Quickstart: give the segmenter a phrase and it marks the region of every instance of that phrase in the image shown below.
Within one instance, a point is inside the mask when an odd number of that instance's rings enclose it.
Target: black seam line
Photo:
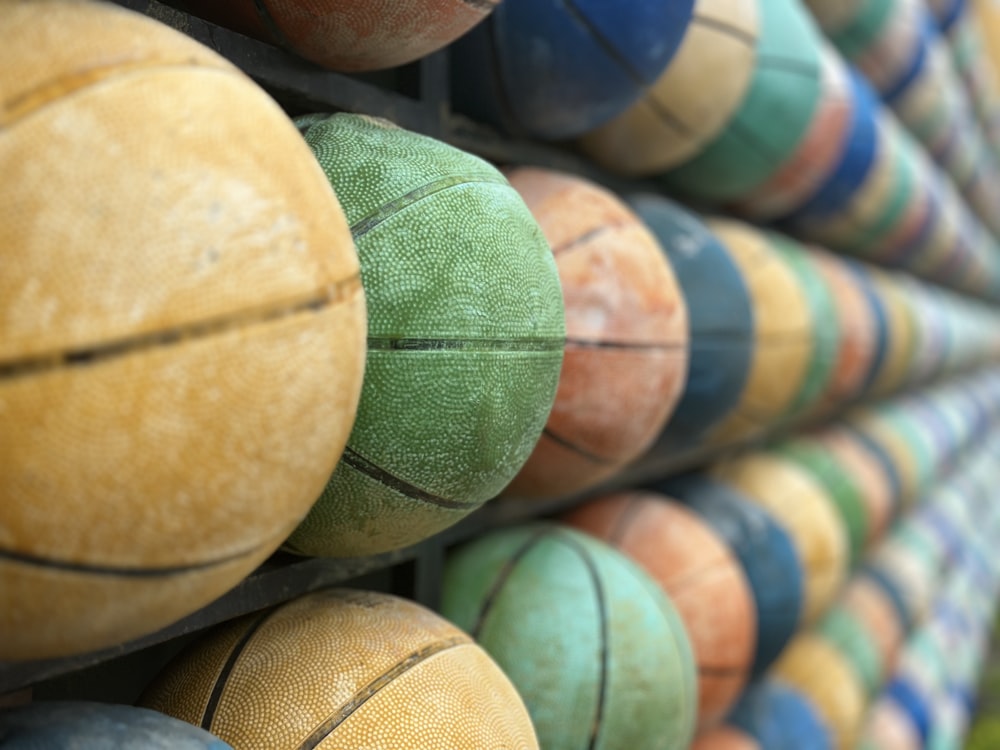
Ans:
[[[499,3],[500,0],[462,0],[460,1],[478,10],[482,10],[488,12],[492,11]]]
[[[613,229],[617,229],[626,225],[626,222],[613,222],[615,223],[603,224],[593,228],[556,246],[552,246],[552,250],[553,256],[557,256],[565,252],[573,250],[583,246],[591,240]]]
[[[656,96],[656,89],[650,89],[645,97],[641,100],[653,113],[660,120],[662,125],[685,137],[692,138],[699,135],[696,129],[683,121],[679,115],[678,115]]]
[[[341,460],[354,469],[368,476],[375,481],[409,498],[447,509],[471,510],[480,506],[482,502],[474,502],[470,503],[447,499],[427,492],[389,473],[349,447],[344,450]]]
[[[630,342],[568,338],[564,341],[567,347],[577,347],[587,349],[602,349],[632,351],[685,351],[689,348],[687,342],[666,342],[658,343]]]
[[[755,35],[741,28],[721,20],[701,15],[696,13],[692,15],[692,22],[709,27],[733,38],[755,49],[758,40]]]
[[[472,643],[468,636],[462,634],[433,643],[413,652],[359,690],[333,714],[316,727],[312,732],[299,746],[299,750],[313,750],[317,747],[346,720],[382,689],[404,674],[428,659],[445,651]]]
[[[234,71],[221,67],[211,67],[189,59],[173,61],[147,60],[117,63],[112,65],[96,66],[82,73],[47,80],[27,91],[23,91],[10,98],[0,102],[0,132],[8,129],[22,120],[35,114],[49,106],[62,102],[71,95],[85,91],[91,87],[129,76],[139,71],[146,70],[188,69],[232,75]],[[36,97],[42,97],[37,104],[20,112],[16,115],[11,115],[10,110],[18,109],[25,102]],[[78,78],[79,84],[74,86],[69,83]],[[47,89],[52,91],[53,95],[43,96]]]
[[[83,366],[127,356],[141,350],[166,347],[225,333],[252,324],[271,322],[303,313],[320,311],[346,298],[345,288],[360,288],[360,277],[356,274],[302,300],[287,303],[280,307],[249,311],[245,310],[212,319],[190,323],[172,329],[143,333],[74,349],[41,353],[20,360],[0,363],[0,380],[68,367]]]
[[[239,658],[245,650],[252,638],[268,618],[272,616],[278,610],[274,609],[264,613],[251,623],[239,640],[233,647],[229,654],[214,683],[199,726],[207,731],[211,731],[211,727],[223,693],[229,678]]]
[[[595,564],[588,551],[575,539],[564,532],[558,535],[562,541],[579,555],[589,574],[594,590],[599,615],[600,659],[600,672],[598,681],[595,714],[593,718],[588,746],[588,750],[594,750],[597,746],[605,705],[607,689],[607,680],[609,669],[609,647],[607,604],[601,579]]]
[[[567,438],[555,433],[547,425],[543,430],[543,435],[547,437],[554,442],[570,450],[580,456],[594,463],[605,465],[615,465],[619,463],[617,459],[601,456],[593,453],[585,449]]]
[[[458,351],[539,352],[563,350],[564,346],[564,338],[521,338],[499,339],[477,338],[404,338],[376,336],[368,338],[367,342],[369,351]]]
[[[433,181],[412,190],[384,204],[353,224],[350,229],[355,240],[359,239],[376,227],[399,212],[433,195],[453,188],[472,185],[486,185],[502,187],[508,186],[507,182],[501,178],[494,180],[482,178],[472,179],[462,176],[451,175]]]
[[[763,159],[772,164],[780,161],[780,157],[772,151],[768,145],[763,141],[750,129],[737,119],[733,119],[728,126],[742,139],[746,141]],[[766,261],[762,259],[758,262],[762,263]],[[766,260],[770,260],[769,256]]]
[[[620,514],[612,528],[607,541],[614,546],[618,547],[622,544],[626,532],[630,529],[632,524],[639,512],[645,506],[638,495],[633,494],[629,499],[625,508]]]
[[[562,4],[567,13],[588,30],[591,35],[605,53],[621,67],[632,81],[644,91],[648,87],[648,83],[642,76],[620,52],[604,34],[601,29],[593,25],[579,9],[572,0],[562,0]]]
[[[278,45],[286,51],[297,54],[296,49],[280,27],[263,0],[253,0],[253,4],[257,13],[259,19],[273,39]]]
[[[758,55],[756,64],[758,68],[764,67],[773,70],[780,70],[812,79],[819,79],[821,75],[819,66],[810,64],[793,58],[786,58],[776,55],[766,54],[768,55]]]
[[[478,640],[487,617],[517,565],[522,561],[535,545],[547,536],[551,536],[555,531],[555,527],[542,527],[528,538],[500,568],[491,586],[483,600],[475,621],[469,631],[472,638]]]
[[[146,578],[169,577],[208,569],[238,560],[258,551],[258,546],[223,557],[203,562],[185,565],[164,567],[123,567],[107,565],[96,565],[53,559],[10,550],[0,550],[0,562],[17,563],[41,568],[86,574],[128,578]]]

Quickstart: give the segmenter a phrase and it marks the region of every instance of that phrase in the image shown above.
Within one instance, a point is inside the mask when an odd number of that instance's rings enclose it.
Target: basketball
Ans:
[[[549,140],[569,138],[598,127],[623,111],[652,87],[676,53],[691,20],[695,0],[667,0],[653,4],[642,0],[621,0],[611,5],[599,0],[504,0],[487,20],[451,47],[452,67],[451,83],[456,110],[517,135]]]
[[[924,745],[918,731],[907,714],[896,701],[886,697],[882,697],[874,702],[869,712],[862,736],[862,748],[876,750],[920,750]]]
[[[693,734],[697,705],[694,663],[686,631],[672,603],[652,579],[628,558],[596,539],[559,524],[535,523],[486,534],[457,549],[446,562],[443,584],[442,614],[472,635],[504,669],[524,698],[538,734],[539,744],[547,750],[687,750]]]
[[[256,38],[276,45],[326,68],[341,71],[365,71],[388,68],[411,62],[439,50],[467,32],[491,13],[500,0],[406,0],[401,2],[361,0],[205,0],[182,0],[193,13]]]
[[[566,317],[566,342],[559,385],[550,417],[532,455],[507,489],[511,495],[538,496],[566,495],[596,485],[642,455],[659,435],[678,402],[688,373],[688,319],[684,298],[659,242],[635,213],[610,192],[575,176],[534,168],[519,168],[508,173],[508,178],[527,203],[549,243],[559,271]]]
[[[804,624],[813,624],[832,602],[845,580],[848,569],[848,537],[843,523],[826,491],[803,469],[788,459],[764,452],[754,452],[732,459],[716,463],[709,473],[718,480],[733,487],[768,511],[790,536],[796,549],[804,577],[804,596],[802,620]]]
[[[723,129],[736,111],[751,82],[758,39],[759,14],[757,4],[730,0],[697,0],[692,17],[675,56],[666,69],[638,101],[606,124],[582,136],[578,142],[585,154],[607,169],[628,176],[652,176],[691,158]]]
[[[728,721],[756,739],[763,748],[778,750],[833,750],[832,738],[813,704],[799,691],[779,680],[767,677],[750,685],[731,714]]]
[[[646,492],[626,492],[603,496],[572,511],[565,517],[567,523],[608,543],[627,555],[652,576],[675,604],[691,641],[698,674],[698,724],[704,728],[718,723],[733,704],[747,682],[757,639],[755,606],[750,585],[738,561],[721,538],[692,511],[662,495]]]
[[[658,444],[685,450],[700,442],[703,436],[728,415],[736,406],[747,381],[754,347],[753,312],[750,295],[739,269],[724,246],[697,216],[680,205],[654,194],[637,194],[630,198],[631,205],[661,243],[681,288],[688,312],[689,332],[688,340],[689,354],[687,375],[682,394],[659,439]]]
[[[706,204],[726,203],[746,197],[769,180],[792,156],[806,135],[819,105],[823,86],[820,53],[822,37],[807,11],[796,3],[785,0],[758,0],[759,34],[750,83],[736,110],[719,133],[692,157],[658,178],[671,193]]]
[[[781,260],[763,232],[747,224],[731,220],[713,219],[707,224],[722,243],[739,270],[750,295],[752,310],[754,348],[750,372],[739,402],[730,415],[710,433],[710,441],[717,443],[736,442],[761,433],[786,414],[801,391],[806,380],[816,344],[812,337],[812,319],[805,291],[791,268]]]
[[[340,455],[355,416],[364,363],[365,304],[353,244],[341,207],[296,129],[274,102],[233,66],[191,39],[138,14],[107,4],[45,1],[0,6],[0,36],[7,40],[0,84],[3,118],[0,236],[7,250],[0,284],[0,406],[4,427],[0,432],[0,660],[54,657],[111,646],[168,625],[222,595],[271,554],[307,512]]]
[[[209,730],[237,748],[256,747],[289,748],[328,746],[344,747],[469,748],[501,750],[538,748],[531,722],[517,691],[492,659],[470,637],[434,613],[410,601],[381,593],[343,589],[328,589],[223,624],[190,645],[157,676],[140,699],[141,704]]]
[[[763,750],[755,739],[738,729],[728,726],[722,726],[704,732],[696,736],[694,743],[690,746],[690,750]]]
[[[791,538],[769,513],[732,488],[705,475],[690,474],[654,483],[654,489],[677,498],[697,513],[726,544],[742,565],[752,591],[757,619],[757,639],[751,675],[756,678],[763,674],[780,653],[799,627],[803,601],[804,579],[800,562]]]
[[[883,663],[876,643],[864,624],[851,612],[838,604],[830,608],[815,631],[820,637],[835,648],[849,665],[864,689],[866,699],[875,694],[881,686],[885,676],[884,671],[889,665]]]
[[[140,747],[152,750],[232,750],[231,746],[198,727],[151,710],[132,706],[84,702],[41,701],[14,708],[0,709],[0,743],[11,750],[71,750],[88,747],[110,750],[134,750]]]
[[[814,705],[817,712],[833,739],[833,747],[839,750],[850,750],[854,747],[861,730],[867,703],[864,688],[850,665],[835,647],[817,635],[806,633],[796,637],[775,665],[773,675],[797,689]]]
[[[357,246],[369,314],[367,363],[358,414],[342,460],[308,516],[285,545],[297,554],[345,557],[375,554],[415,543],[451,525],[499,493],[518,473],[541,435],[554,400],[563,355],[565,323],[558,272],[549,245],[522,199],[495,168],[478,158],[433,139],[369,117],[339,114],[299,119],[300,127],[343,204]]]

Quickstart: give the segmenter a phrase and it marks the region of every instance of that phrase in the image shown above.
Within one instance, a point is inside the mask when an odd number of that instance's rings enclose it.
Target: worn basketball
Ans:
[[[768,512],[731,487],[703,474],[689,474],[654,483],[654,489],[676,498],[695,511],[726,544],[739,561],[750,585],[755,605],[757,638],[751,676],[758,677],[769,668],[799,627],[803,601],[804,577],[798,554],[790,536]]]
[[[182,0],[194,13],[253,37],[269,42],[327,68],[340,71],[365,71],[393,67],[416,60],[444,47],[467,32],[491,13],[500,0],[406,0],[402,2],[361,0],[188,0]]]
[[[737,266],[724,246],[696,214],[661,196],[648,193],[630,196],[631,205],[657,238],[665,252],[682,291],[688,315],[688,371],[680,401],[671,415],[657,443],[669,450],[685,451],[701,442],[702,438],[736,407],[749,375],[754,345],[753,310],[749,290]]]
[[[710,205],[729,202],[747,197],[773,177],[792,156],[806,136],[821,99],[822,79],[820,56],[822,36],[806,9],[788,0],[758,0],[759,33],[751,80],[738,106],[721,130],[692,157],[659,177],[666,189],[687,198]]]
[[[688,371],[688,318],[683,295],[659,242],[637,215],[612,193],[581,178],[544,169],[518,168],[506,175],[533,213],[547,239],[558,267],[566,316],[566,342],[559,384],[551,414],[532,455],[507,489],[509,495],[554,496],[578,492],[607,478],[644,453],[658,436],[679,401]]]
[[[810,476],[812,480],[820,486],[831,501],[847,533],[849,557],[848,564],[854,568],[863,554],[868,534],[866,507],[859,486],[850,475],[844,473],[840,464],[834,460],[822,443],[807,435],[780,441],[772,445],[769,450],[793,462]]]
[[[484,535],[453,552],[446,562],[443,583],[442,613],[470,634],[495,658],[522,694],[537,730],[540,745],[548,750],[687,750],[693,734],[697,705],[696,677],[689,639],[676,609],[656,583],[634,562],[601,541],[564,526],[536,523]]]
[[[735,442],[760,433],[773,425],[790,407],[800,393],[807,376],[815,345],[811,335],[811,317],[808,298],[791,268],[780,260],[764,233],[747,224],[726,219],[712,219],[708,225],[725,247],[740,271],[750,295],[754,330],[754,349],[750,373],[738,404],[729,417],[712,431],[711,439],[718,443]]]
[[[844,581],[848,570],[848,537],[843,523],[826,491],[804,470],[788,459],[767,452],[755,452],[715,464],[709,472],[717,479],[731,485],[767,510],[790,535],[797,551],[805,579],[804,601],[802,618],[805,624],[812,624],[832,602]]]
[[[738,561],[722,539],[694,512],[665,496],[649,492],[627,492],[603,496],[571,511],[564,519],[567,523],[612,545],[643,567],[664,590],[676,606],[691,641],[698,674],[698,725],[703,728],[717,724],[731,707],[747,682],[757,640],[755,604],[749,583]]]
[[[74,750],[78,748],[101,748],[105,750],[134,750],[139,747],[154,750],[233,750],[230,745],[200,728],[152,710],[130,706],[88,702],[40,701],[14,708],[0,709],[0,745],[11,750]]]
[[[450,48],[452,99],[458,111],[516,134],[550,140],[574,137],[603,124],[634,103],[655,83],[677,51],[692,18],[695,0],[668,0],[652,3],[642,0],[621,0],[610,5],[602,0],[504,0],[490,18]]]
[[[490,657],[469,636],[433,612],[409,601],[385,594],[348,589],[326,589],[263,612],[254,613],[221,625],[197,640],[164,668],[140,697],[141,704],[209,730],[237,748],[396,747],[430,750],[445,747],[462,749],[537,750],[538,746],[528,713],[514,686]]]
[[[161,628],[217,598],[272,553],[308,510],[341,452],[355,414],[364,361],[365,306],[353,244],[338,201],[297,132],[275,103],[230,64],[190,39],[145,17],[107,4],[47,0],[0,5],[0,35],[7,41],[0,83],[0,170],[0,238],[7,249],[0,284],[0,539],[0,660],[54,657],[109,646]]]
[[[796,688],[814,705],[819,716],[833,738],[833,747],[837,750],[852,750],[860,733],[867,704],[864,687],[847,661],[835,647],[818,635],[810,633],[804,633],[795,638],[774,667],[773,675]]]
[[[815,706],[799,691],[772,677],[766,677],[749,685],[727,721],[753,736],[766,750],[832,750],[833,746],[829,730],[823,724]]]
[[[558,273],[545,237],[519,195],[492,165],[446,144],[369,117],[339,114],[301,118],[299,125],[344,206],[358,250],[369,313],[367,366],[357,418],[342,460],[312,510],[285,545],[292,552],[311,555],[356,556],[377,553],[415,543],[447,527],[498,494],[516,475],[538,441],[555,397],[564,346],[565,324]]]
[[[637,102],[606,124],[582,136],[579,143],[585,153],[605,168],[628,176],[652,176],[691,158],[723,129],[737,109],[751,82],[758,39],[759,15],[757,4],[732,0],[697,0],[692,17],[675,56],[666,69]]]

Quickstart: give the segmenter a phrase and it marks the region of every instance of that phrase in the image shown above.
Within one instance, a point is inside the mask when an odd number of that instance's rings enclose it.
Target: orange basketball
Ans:
[[[708,727],[721,720],[734,703],[745,685],[752,664],[757,635],[755,605],[750,586],[739,563],[730,550],[694,512],[662,495],[648,492],[631,492],[608,495],[588,503],[569,513],[565,519],[568,523],[613,545],[637,562],[659,583],[675,604],[691,640],[698,672],[699,698],[699,727]]]
[[[679,401],[686,377],[688,358],[688,318],[683,295],[659,242],[635,213],[613,194],[581,178],[542,169],[520,168],[507,174],[512,185],[518,190],[539,223],[556,259],[563,293],[567,335],[564,358],[555,403],[542,436],[531,457],[507,490],[509,494],[532,496],[565,495],[596,484],[641,455],[657,437]]]
[[[736,728],[724,725],[707,731],[698,735],[689,750],[764,750],[753,737]]]

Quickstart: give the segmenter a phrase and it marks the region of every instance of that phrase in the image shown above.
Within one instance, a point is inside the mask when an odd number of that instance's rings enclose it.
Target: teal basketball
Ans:
[[[561,525],[537,523],[484,535],[453,553],[445,566],[442,614],[472,635],[500,665],[523,697],[536,728],[540,747],[550,750],[687,750],[693,734],[698,697],[694,661],[686,631],[673,605],[656,583],[633,562],[603,542]]]
[[[451,525],[500,492],[527,459],[542,432],[554,400],[563,354],[565,325],[559,276],[550,248],[523,200],[494,166],[446,144],[370,117],[338,114],[300,118],[298,124],[343,205],[357,248],[368,305],[368,353],[359,411],[346,450],[316,505],[285,545],[298,554],[346,557],[373,554],[408,546]]]

